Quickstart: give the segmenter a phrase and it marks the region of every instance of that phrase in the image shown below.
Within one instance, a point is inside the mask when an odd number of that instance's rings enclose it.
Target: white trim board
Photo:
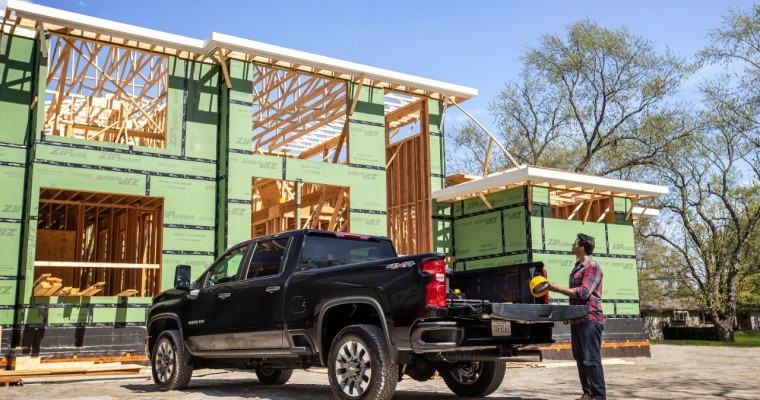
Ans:
[[[520,167],[492,174],[482,178],[469,181],[433,192],[433,198],[437,201],[449,201],[505,186],[530,181],[540,183],[546,183],[580,187],[636,195],[644,197],[658,197],[668,193],[668,187],[583,174],[525,165]]]

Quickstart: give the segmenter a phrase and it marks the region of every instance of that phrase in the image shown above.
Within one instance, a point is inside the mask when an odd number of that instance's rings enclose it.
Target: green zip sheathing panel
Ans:
[[[434,99],[428,99],[428,120],[429,122],[430,144],[431,189],[433,192],[445,188],[445,167],[444,144],[444,140],[441,126],[443,109],[441,101]]]
[[[0,188],[0,234],[0,313],[0,329],[6,328],[0,346],[0,358],[4,357],[11,345],[12,329],[15,323],[17,298],[19,287],[19,268],[21,264],[23,234],[25,188],[27,181],[26,171],[30,160],[28,148],[35,126],[39,124],[31,107],[35,95],[44,98],[44,90],[39,90],[35,72],[37,60],[35,39],[15,35],[3,34],[0,43]],[[33,34],[22,28],[16,28],[19,34]]]
[[[384,89],[367,86],[363,86],[359,94],[353,114],[349,116],[349,131],[348,135],[349,155],[348,164],[385,169],[386,160],[385,145]],[[351,83],[349,87],[349,92],[347,103],[349,107],[353,103],[358,85]]]
[[[348,136],[348,167],[342,166],[342,173],[336,175],[340,177],[334,184],[349,187],[350,209],[350,228],[352,232],[366,234],[384,236],[388,234],[387,226],[386,165],[384,99],[384,89],[375,87],[363,86],[359,94],[353,114],[349,115]],[[351,105],[356,97],[357,85],[352,83],[348,85],[347,108]]]
[[[433,203],[434,244],[437,251],[441,251],[456,258],[454,270],[466,270],[518,263],[527,261],[528,253],[525,201],[525,189],[520,187],[484,195],[491,207],[478,197],[452,203]]]
[[[0,143],[24,144],[27,133],[30,128],[30,121],[29,114],[34,95],[34,72],[35,56],[34,52],[35,44],[33,39],[4,34],[0,43]]]
[[[453,239],[453,211],[454,205],[446,202],[440,203],[434,200],[433,199],[432,206],[433,240],[433,251],[445,253],[449,255],[453,255],[452,241]]]
[[[532,212],[530,223],[532,257],[534,261],[543,261],[550,279],[561,284],[566,284],[570,273],[575,264],[576,259],[569,250],[578,233],[584,233],[595,237],[595,248],[593,257],[601,266],[604,274],[603,299],[603,310],[608,317],[637,317],[639,313],[639,299],[633,228],[631,221],[624,221],[626,208],[630,206],[630,199],[614,198],[616,222],[612,224],[550,218],[551,210],[548,204],[548,189],[535,187],[532,193]],[[553,292],[551,296],[553,303],[568,304],[567,297]]]

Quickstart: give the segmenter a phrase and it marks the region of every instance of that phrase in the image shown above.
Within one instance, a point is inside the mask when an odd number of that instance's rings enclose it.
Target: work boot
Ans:
[[[581,397],[576,400],[593,400],[593,398],[590,394],[584,393]]]

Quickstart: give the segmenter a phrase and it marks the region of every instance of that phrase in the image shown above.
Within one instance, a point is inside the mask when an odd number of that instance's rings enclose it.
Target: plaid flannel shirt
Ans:
[[[571,321],[574,323],[578,323],[590,320],[604,324],[605,320],[601,305],[602,293],[602,282],[603,274],[600,265],[589,256],[585,261],[577,261],[569,277],[569,288],[575,292],[575,297],[570,299],[570,305],[589,305],[590,311],[588,316]]]

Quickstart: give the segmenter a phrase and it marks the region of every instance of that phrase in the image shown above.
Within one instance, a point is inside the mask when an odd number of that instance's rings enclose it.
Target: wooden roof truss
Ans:
[[[165,147],[168,65],[166,56],[97,41],[84,40],[67,34],[52,34],[50,38],[50,54],[46,88],[45,111],[45,133],[54,135],[159,148]]]
[[[305,152],[312,156],[317,155],[306,151],[318,147],[322,149],[320,156],[326,160],[335,159],[330,157],[337,149],[337,140],[341,135],[346,124],[347,104],[347,85],[344,81],[303,74],[294,71],[253,64],[253,73],[252,99],[253,107],[252,126],[253,152],[297,157]],[[328,143],[334,143],[333,147],[324,146]]]

